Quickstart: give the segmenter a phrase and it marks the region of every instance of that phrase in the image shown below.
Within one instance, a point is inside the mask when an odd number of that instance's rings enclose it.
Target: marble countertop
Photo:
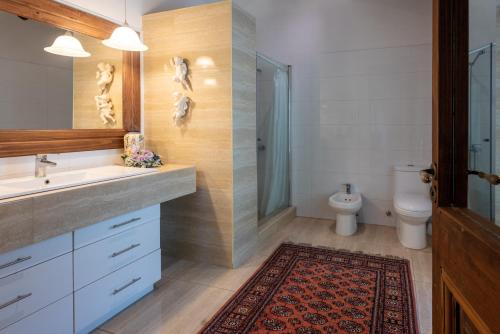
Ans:
[[[158,173],[152,173],[61,189],[29,195],[0,200],[0,253],[16,249],[72,231],[119,215],[190,194],[196,192],[196,174],[194,166],[170,164],[160,168]]]

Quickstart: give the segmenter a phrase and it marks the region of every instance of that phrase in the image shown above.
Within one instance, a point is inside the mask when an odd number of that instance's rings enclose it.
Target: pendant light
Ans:
[[[67,31],[64,35],[58,36],[54,41],[52,45],[44,48],[45,51],[54,54],[63,56],[74,57],[88,57],[92,55],[83,49],[82,45],[78,39],[74,37],[72,32]]]
[[[124,0],[124,12],[125,16],[124,25],[117,28],[113,31],[109,39],[103,40],[102,43],[106,46],[117,49],[125,51],[144,51],[148,50],[148,47],[142,43],[136,31],[129,27],[127,21],[126,0]]]

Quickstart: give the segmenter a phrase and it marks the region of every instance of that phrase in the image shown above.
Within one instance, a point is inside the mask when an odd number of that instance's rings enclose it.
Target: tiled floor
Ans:
[[[358,232],[354,236],[348,237],[337,236],[334,232],[336,224],[332,221],[298,217],[283,228],[275,235],[260,242],[259,248],[255,255],[242,266],[234,270],[206,264],[176,259],[167,259],[167,266],[158,289],[102,326],[97,334],[120,334],[130,333],[165,334],[169,333],[182,334],[196,333],[231,296],[258,268],[280,243],[287,241],[332,247],[385,255],[395,255],[407,258],[411,261],[417,299],[418,314],[421,333],[431,333],[431,247],[418,251],[406,249],[398,242],[395,229],[390,227],[360,224]]]

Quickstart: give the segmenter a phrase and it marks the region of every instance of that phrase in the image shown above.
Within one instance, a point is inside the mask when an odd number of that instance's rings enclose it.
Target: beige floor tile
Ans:
[[[432,283],[432,253],[426,252],[413,252],[412,255],[413,273],[416,281],[419,281],[427,283]]]
[[[92,330],[91,334],[114,334],[114,333],[100,329],[97,329],[93,331]]]
[[[355,236],[344,237],[335,235],[335,221],[306,218],[299,217],[279,229],[277,233],[260,241],[257,250],[243,265],[236,269],[230,269],[202,263],[172,258],[164,258],[165,268],[162,281],[157,290],[123,312],[101,327],[104,330],[116,334],[140,333],[149,334],[183,334],[196,333],[238,288],[242,286],[282,242],[302,243],[363,252],[369,254],[391,255],[410,259],[417,302],[418,315],[421,332],[427,334],[431,327],[431,275],[432,257],[431,248],[419,251],[407,249],[400,244],[394,227],[360,224]]]
[[[242,266],[236,269],[230,270],[226,268],[204,263],[200,263],[183,260],[175,260],[170,264],[167,263],[167,268],[164,272],[164,276],[168,279],[179,280],[207,285],[228,290],[235,291],[245,283],[258,268],[258,266]]]
[[[414,282],[416,294],[417,308],[417,314],[419,325],[420,333],[425,334],[431,333],[432,329],[432,283],[427,283],[415,281],[417,282]]]
[[[161,284],[159,288],[100,327],[104,330],[116,334],[174,334],[195,333],[201,329],[204,324],[208,322],[215,313],[229,298],[234,292],[204,285],[176,280],[167,280]]]

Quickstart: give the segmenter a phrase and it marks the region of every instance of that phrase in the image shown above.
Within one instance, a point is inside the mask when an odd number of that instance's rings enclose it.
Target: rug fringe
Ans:
[[[341,248],[336,248],[331,246],[317,245],[313,245],[310,243],[297,243],[290,241],[286,241],[282,244],[286,244],[298,246],[302,246],[322,249],[335,251],[342,252],[357,254],[371,256],[388,258],[396,260],[402,260],[410,262],[411,261],[407,258],[395,255],[390,254],[386,254],[374,253],[356,250],[352,250]]]

